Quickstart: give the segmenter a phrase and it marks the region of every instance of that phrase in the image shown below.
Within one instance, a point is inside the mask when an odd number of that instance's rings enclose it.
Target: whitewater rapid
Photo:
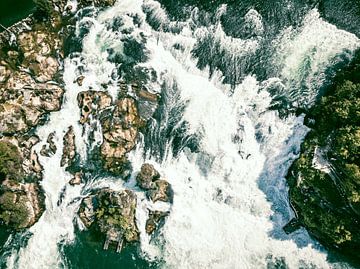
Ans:
[[[143,43],[147,59],[136,66],[157,71],[157,80],[145,83],[148,89],[162,94],[161,119],[153,121],[149,135],[155,139],[149,144],[142,136],[137,147],[129,156],[135,172],[146,161],[154,164],[173,186],[174,203],[160,235],[152,241],[144,232],[147,208],[152,206],[139,197],[138,201],[137,222],[141,232],[141,255],[150,260],[163,260],[163,268],[275,268],[275,263],[286,264],[288,268],[341,268],[348,265],[327,262],[327,253],[303,229],[287,236],[281,229],[293,216],[288,200],[285,175],[292,162],[299,155],[300,145],[308,130],[303,124],[304,115],[281,118],[278,111],[270,109],[273,97],[268,90],[275,88],[291,102],[311,106],[326,78],[323,74],[334,65],[351,56],[360,43],[356,37],[322,20],[316,10],[309,11],[300,27],[283,29],[269,46],[273,46],[272,64],[278,75],[259,82],[254,74],[244,74],[240,67],[231,65],[234,60],[251,58],[261,50],[265,30],[261,15],[255,10],[250,10],[244,19],[255,34],[249,39],[234,38],[226,35],[221,26],[220,17],[226,10],[226,5],[218,9],[216,22],[201,26],[198,20],[198,10],[194,9],[191,18],[182,22],[171,21],[160,4],[152,0],[122,0],[103,12],[92,9],[86,14],[78,15],[76,35],[81,35],[81,27],[87,25],[89,31],[83,40],[83,50],[66,59],[64,64],[65,98],[62,110],[51,114],[48,123],[36,131],[42,142],[36,146],[38,152],[50,133],[55,132],[56,154],[50,158],[39,157],[45,173],[42,185],[46,194],[46,211],[39,221],[29,231],[31,235],[26,245],[12,251],[7,260],[7,268],[61,268],[68,267],[58,245],[71,243],[75,240],[74,225],[79,204],[77,199],[96,186],[110,186],[121,190],[124,184],[111,178],[98,178],[76,187],[68,187],[70,176],[60,165],[64,135],[70,125],[75,127],[77,152],[82,163],[86,163],[88,148],[101,143],[101,134],[92,143],[87,140],[87,133],[78,123],[80,114],[76,98],[80,91],[89,88],[100,90],[105,82],[108,86],[107,91],[115,98],[117,94],[118,73],[114,72],[121,64],[109,60],[109,49],[124,55],[124,37]],[[228,63],[235,81],[242,81],[234,85],[223,84],[224,74],[219,70],[210,70],[209,66],[199,69],[191,51],[206,39],[209,44],[209,62],[214,53],[222,52],[224,64]],[[183,146],[174,148],[176,141],[171,135],[186,126],[181,142]],[[85,77],[82,88],[75,83],[80,71]],[[116,28],[110,27],[119,16],[123,23]],[[126,186],[134,187],[134,173]],[[192,149],[189,141],[195,141],[196,150]],[[161,27],[153,27],[154,22]],[[60,193],[63,198],[59,204]]]

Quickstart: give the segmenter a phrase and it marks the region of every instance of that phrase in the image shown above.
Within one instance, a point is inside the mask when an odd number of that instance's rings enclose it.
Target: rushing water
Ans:
[[[187,7],[188,16],[180,22],[172,20],[158,2],[151,0],[121,0],[113,7],[101,12],[92,8],[77,12],[76,35],[82,43],[82,51],[72,53],[65,61],[64,80],[67,88],[62,111],[52,113],[47,124],[37,129],[37,134],[43,142],[36,145],[39,151],[49,134],[56,131],[55,141],[59,151],[51,158],[39,157],[44,169],[43,187],[46,193],[46,211],[39,221],[26,234],[10,236],[3,257],[8,268],[241,268],[349,268],[344,262],[329,262],[327,252],[302,229],[288,236],[281,229],[293,216],[288,200],[285,176],[290,164],[299,154],[300,145],[308,130],[303,124],[304,115],[294,116],[292,108],[311,106],[322,88],[333,74],[333,68],[348,62],[360,44],[356,36],[341,30],[323,20],[315,8],[304,9],[296,25],[283,23],[269,35],[269,23],[257,9],[250,9],[241,18],[243,33],[233,37],[224,30],[222,19],[228,12],[227,5],[221,5],[214,13],[207,13],[198,8]],[[71,176],[61,168],[62,138],[70,125],[75,127],[77,151],[82,165],[87,166],[89,149],[101,143],[98,129],[94,140],[89,140],[87,135],[93,131],[90,125],[84,128],[78,124],[80,114],[76,99],[78,92],[91,88],[95,90],[106,90],[116,98],[118,79],[140,79],[151,91],[160,93],[162,97],[159,107],[148,125],[148,134],[142,138],[129,157],[136,172],[144,161],[153,163],[172,185],[174,190],[174,203],[161,233],[151,240],[145,233],[146,208],[166,209],[164,205],[147,203],[139,193],[137,213],[137,223],[142,234],[139,248],[132,246],[119,255],[102,251],[99,246],[85,242],[87,237],[76,229],[78,222],[76,216],[79,199],[95,187],[106,186],[117,189],[134,187],[134,173],[127,184],[118,179],[105,178],[100,175],[87,175],[87,183],[74,187],[67,185]],[[73,82],[80,73],[86,75],[82,88]],[[95,119],[92,124],[99,126]]]

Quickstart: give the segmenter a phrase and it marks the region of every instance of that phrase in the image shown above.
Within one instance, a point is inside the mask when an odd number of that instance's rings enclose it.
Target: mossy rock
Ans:
[[[315,237],[324,245],[360,261],[360,232],[359,228],[360,220],[360,84],[356,84],[350,81],[341,81],[329,91],[309,113],[307,117],[315,120],[315,124],[311,125],[312,129],[303,143],[300,156],[294,163],[290,169],[287,177],[290,188],[289,196],[293,206],[297,212],[300,223]],[[314,167],[313,162],[316,147],[321,148],[329,171],[321,171]]]

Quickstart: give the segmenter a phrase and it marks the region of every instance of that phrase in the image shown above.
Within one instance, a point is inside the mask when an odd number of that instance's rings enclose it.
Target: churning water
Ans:
[[[157,1],[150,0],[119,0],[114,6],[104,11],[88,8],[77,13],[76,35],[82,44],[82,52],[72,52],[65,61],[64,80],[66,84],[66,95],[61,111],[52,113],[47,124],[36,131],[43,142],[38,145],[39,150],[49,134],[56,131],[55,141],[59,151],[50,158],[40,157],[44,170],[43,186],[46,193],[46,211],[39,221],[21,238],[9,237],[4,256],[8,268],[104,268],[95,263],[91,266],[73,265],[63,250],[66,245],[76,244],[75,224],[79,199],[94,187],[109,186],[113,188],[134,187],[134,175],[127,184],[118,179],[88,176],[88,182],[72,188],[67,183],[71,177],[60,165],[63,136],[71,124],[75,128],[77,149],[82,164],[86,165],[89,149],[101,143],[101,136],[98,129],[94,140],[87,139],[93,125],[99,127],[95,119],[85,130],[78,123],[80,115],[76,97],[80,91],[89,89],[107,91],[116,98],[119,79],[139,79],[150,91],[162,94],[161,102],[148,126],[148,132],[129,157],[136,172],[144,161],[153,163],[172,185],[174,190],[174,203],[161,233],[151,240],[144,232],[147,208],[167,209],[161,204],[147,203],[139,193],[137,221],[141,234],[139,254],[131,259],[144,259],[156,267],[171,268],[349,268],[345,263],[329,263],[325,250],[303,230],[287,236],[281,229],[293,216],[288,200],[285,175],[292,162],[299,154],[300,145],[308,130],[303,124],[304,115],[296,116],[290,112],[292,107],[307,107],[313,104],[321,89],[331,77],[333,68],[348,61],[360,44],[356,36],[341,30],[323,20],[316,9],[309,8],[295,25],[286,25],[273,35],[267,35],[267,25],[260,12],[251,8],[241,19],[245,35],[231,36],[224,30],[221,19],[228,11],[225,4],[212,13],[207,13],[198,8],[186,8],[190,15],[182,21],[173,20]],[[86,77],[81,88],[74,82],[81,73]],[[285,111],[286,117],[280,117],[280,111]],[[266,71],[257,72],[252,66]],[[15,241],[25,241],[19,246]]]

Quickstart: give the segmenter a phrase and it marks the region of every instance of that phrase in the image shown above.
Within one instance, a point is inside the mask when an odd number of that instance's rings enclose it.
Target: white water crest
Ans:
[[[145,85],[153,92],[166,91],[162,122],[154,126],[153,132],[160,132],[169,127],[171,111],[177,111],[178,121],[171,125],[174,129],[186,124],[186,134],[198,141],[197,150],[185,147],[174,155],[173,139],[161,137],[165,142],[162,154],[151,153],[142,141],[129,157],[136,172],[145,161],[153,163],[172,185],[174,192],[174,202],[159,239],[151,241],[144,231],[147,207],[167,209],[163,204],[148,204],[138,192],[137,222],[141,233],[141,251],[144,258],[164,260],[163,268],[267,268],[280,260],[290,268],[340,268],[348,265],[328,263],[326,253],[303,229],[287,236],[281,229],[293,216],[288,200],[285,176],[289,167],[299,154],[300,145],[309,129],[303,125],[304,115],[280,118],[278,112],[270,109],[272,98],[267,89],[268,85],[276,83],[310,106],[324,80],[323,72],[341,60],[338,56],[345,53],[349,58],[360,43],[355,36],[340,30],[321,19],[316,10],[311,10],[299,29],[286,28],[271,45],[275,47],[274,66],[281,67],[278,76],[264,81],[258,81],[254,75],[249,74],[235,87],[223,84],[223,74],[217,69],[209,79],[208,67],[200,70],[191,52],[198,42],[206,38],[219,45],[225,56],[225,60],[255,54],[261,49],[260,42],[264,29],[261,16],[256,10],[250,10],[244,20],[251,25],[257,37],[246,40],[227,36],[219,21],[214,25],[196,27],[196,10],[189,20],[178,24],[170,21],[165,12],[157,2],[150,0],[122,0],[96,17],[82,17],[82,22],[90,22],[92,26],[83,41],[83,51],[77,57],[66,59],[64,78],[66,85],[65,100],[61,111],[52,113],[48,123],[36,131],[43,143],[38,144],[38,151],[51,132],[56,132],[57,153],[50,158],[41,157],[40,161],[44,168],[44,178],[42,184],[46,193],[46,211],[39,221],[30,230],[32,235],[27,245],[14,253],[8,259],[8,268],[58,268],[64,266],[64,259],[58,249],[58,244],[67,244],[74,240],[74,222],[79,203],[70,203],[82,195],[82,191],[101,186],[109,186],[116,189],[124,188],[123,184],[108,178],[103,178],[70,189],[67,184],[71,176],[60,167],[63,135],[71,124],[75,128],[77,150],[85,164],[88,142],[79,125],[79,110],[76,99],[78,92],[85,89],[104,90],[101,85],[105,83],[109,85],[107,89],[114,99],[117,95],[117,81],[119,77],[113,72],[118,66],[108,60],[108,49],[112,49],[118,53],[124,53],[124,44],[121,38],[126,36],[138,41],[143,40],[149,59],[138,66],[155,69],[158,81]],[[146,15],[161,24],[168,23],[181,29],[175,32],[155,29],[146,22]],[[82,89],[75,82],[79,66],[83,66],[85,79]],[[115,31],[108,27],[116,17],[122,17],[121,31]],[[306,92],[303,93],[303,61],[311,67],[306,69]],[[134,187],[134,173],[126,187]],[[226,12],[226,8],[222,6],[218,13]],[[63,196],[62,202],[58,203],[61,192]],[[140,23],[134,23],[134,15]]]

